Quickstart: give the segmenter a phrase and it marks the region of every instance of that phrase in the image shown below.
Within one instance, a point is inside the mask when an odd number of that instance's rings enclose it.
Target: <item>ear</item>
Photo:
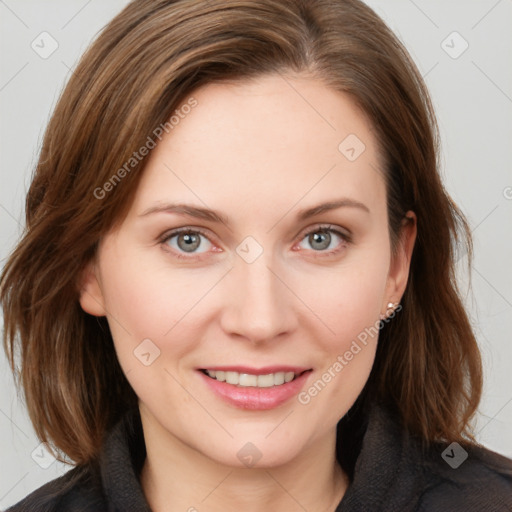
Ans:
[[[412,255],[417,233],[417,218],[413,211],[408,211],[402,221],[400,236],[397,249],[396,254],[392,255],[384,299],[385,303],[382,306],[382,311],[389,311],[388,303],[398,303],[403,295],[407,284]]]
[[[106,312],[103,295],[97,275],[98,275],[97,269],[94,261],[90,261],[84,268],[81,273],[79,281],[79,301],[83,310],[88,313],[95,316],[105,316]]]

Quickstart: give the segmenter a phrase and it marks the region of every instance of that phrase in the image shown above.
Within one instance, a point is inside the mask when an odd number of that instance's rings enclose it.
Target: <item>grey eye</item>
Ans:
[[[199,232],[193,231],[186,231],[170,235],[166,243],[174,249],[179,252],[193,253],[198,252],[205,252],[209,249],[211,244],[207,238]],[[198,251],[199,248],[203,249]]]
[[[332,238],[330,233],[326,231],[317,231],[319,232],[312,233],[308,235],[308,241],[314,250],[324,250],[328,248],[331,242]]]
[[[186,252],[192,252],[196,250],[200,246],[201,242],[200,237],[196,234],[188,233],[183,234],[179,234],[177,237],[177,243],[180,248]]]
[[[299,246],[303,249],[311,249],[316,252],[334,251],[348,242],[348,236],[344,234],[336,229],[324,227],[318,227],[304,234]]]

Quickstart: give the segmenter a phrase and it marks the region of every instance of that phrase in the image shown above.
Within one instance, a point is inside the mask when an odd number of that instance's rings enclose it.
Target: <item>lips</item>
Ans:
[[[249,373],[241,373],[232,371],[212,370],[205,370],[205,372],[208,376],[221,382],[225,382],[229,384],[245,387],[258,387],[262,388],[275,386],[290,382],[298,375],[293,372],[278,372],[258,375]]]
[[[312,368],[286,365],[275,365],[258,368],[255,368],[247,366],[212,366],[197,368],[201,370],[222,371],[230,371],[239,373],[243,373],[255,375],[262,375],[280,372],[292,372],[296,374],[299,374]]]
[[[207,385],[215,394],[236,407],[245,409],[260,410],[270,409],[278,406],[285,402],[298,393],[312,370],[310,368],[286,366],[270,366],[262,368],[254,368],[238,366],[211,367],[198,369]]]

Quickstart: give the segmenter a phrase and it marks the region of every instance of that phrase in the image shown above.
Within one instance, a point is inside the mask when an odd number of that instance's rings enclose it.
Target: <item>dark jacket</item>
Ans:
[[[354,457],[355,463],[349,473],[352,482],[335,512],[487,512],[512,511],[512,461],[484,448],[475,447],[465,451],[458,445],[438,445],[424,451],[418,441],[406,434],[392,414],[383,407],[373,406],[359,443],[343,433],[343,446],[359,445]],[[145,457],[145,450],[139,414],[135,413],[125,417],[110,433],[98,463],[85,467],[73,469],[61,477],[41,487],[12,508],[7,512],[150,512],[138,479]],[[342,456],[338,445],[338,460]]]

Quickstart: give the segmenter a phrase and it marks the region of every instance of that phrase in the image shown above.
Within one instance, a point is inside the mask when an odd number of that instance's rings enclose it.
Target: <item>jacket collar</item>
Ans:
[[[374,404],[370,409],[367,428],[362,441],[362,446],[354,467],[354,477],[336,511],[341,512],[364,510],[371,504],[371,511],[398,511],[413,510],[425,488],[425,475],[423,471],[421,448],[419,443],[407,434],[396,417],[382,405]],[[340,439],[341,443],[350,442],[350,439]]]
[[[353,479],[335,512],[346,512],[363,509],[371,503],[372,511],[387,510],[410,510],[418,500],[425,487],[425,480],[422,476],[420,448],[404,432],[396,418],[384,407],[374,404],[369,411],[366,431],[361,432],[362,442],[353,470]],[[139,477],[146,455],[142,427],[139,412],[135,410],[127,414],[111,432],[107,439],[100,461],[100,468],[102,483],[111,510],[122,512],[129,510],[144,512],[151,512],[141,487]],[[356,435],[353,440],[347,431],[339,443],[358,443]]]

